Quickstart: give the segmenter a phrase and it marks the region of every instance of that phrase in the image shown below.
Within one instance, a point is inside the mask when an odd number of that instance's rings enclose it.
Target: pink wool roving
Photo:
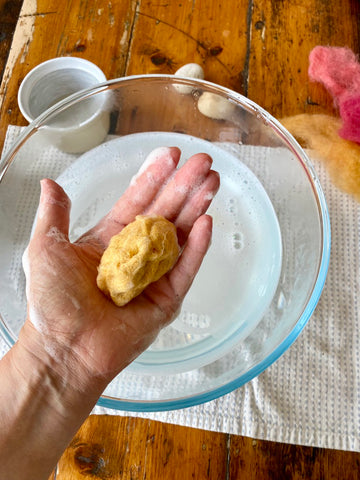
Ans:
[[[342,126],[338,133],[342,138],[359,143],[360,143],[360,64],[356,55],[349,48],[341,47],[331,47],[317,46],[311,52],[309,58],[309,68],[308,73],[311,80],[322,83],[332,96],[335,104],[338,108],[342,121]]]

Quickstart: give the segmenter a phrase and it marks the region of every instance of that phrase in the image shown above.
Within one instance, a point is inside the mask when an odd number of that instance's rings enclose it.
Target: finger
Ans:
[[[177,229],[180,246],[184,244],[190,232],[195,221],[206,212],[210,205],[220,186],[220,177],[218,172],[210,170],[209,174],[199,189],[188,200],[183,207],[175,222]]]
[[[63,189],[55,181],[48,179],[44,179],[40,181],[41,187],[41,192],[35,231],[35,235],[45,234],[49,236],[57,237],[58,240],[68,240],[69,224],[70,211],[71,203],[69,198]]]
[[[201,186],[207,177],[211,168],[212,160],[210,156],[203,153],[191,156],[187,161],[176,173],[172,179],[165,187],[149,208],[146,213],[161,215],[174,222],[188,200]]]
[[[200,267],[204,257],[210,245],[212,233],[212,218],[208,215],[203,215],[196,220],[189,235],[184,249],[178,261],[173,269],[169,274],[168,278],[176,297],[181,299],[185,296],[191,285]]]
[[[176,147],[160,147],[151,152],[137,174],[132,180],[128,188],[111,211],[109,215],[111,219],[116,219],[122,223],[126,224],[133,220],[134,216],[144,211],[153,200],[166,181],[174,172],[180,158],[180,150]]]
[[[180,159],[180,150],[176,147],[160,147],[151,152],[148,156],[137,174],[132,180],[128,188],[106,216],[92,229],[85,235],[94,237],[106,247],[111,237],[120,232],[123,227],[134,220],[136,215],[144,213],[145,209],[152,203],[159,191],[174,172]]]

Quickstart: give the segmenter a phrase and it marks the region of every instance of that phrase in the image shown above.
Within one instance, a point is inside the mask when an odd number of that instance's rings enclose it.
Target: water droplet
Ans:
[[[285,296],[283,292],[284,291],[280,291],[278,299],[277,304],[278,309],[283,310],[285,308],[287,301]]]

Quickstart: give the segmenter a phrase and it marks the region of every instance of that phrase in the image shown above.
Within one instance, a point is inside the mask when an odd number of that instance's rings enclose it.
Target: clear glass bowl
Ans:
[[[290,134],[264,110],[239,94],[208,82],[164,75],[146,75],[113,80],[75,94],[50,108],[27,127],[3,157],[0,172],[0,295],[1,333],[9,345],[14,345],[26,315],[25,280],[21,265],[21,256],[30,238],[39,199],[39,179],[46,177],[54,178],[64,187],[72,200],[71,238],[75,239],[95,223],[110,207],[126,187],[150,151],[157,146],[179,146],[182,151],[182,161],[195,152],[205,151],[213,156],[215,169],[221,173],[221,188],[210,209],[214,222],[214,235],[211,248],[177,319],[161,333],[152,346],[113,380],[99,400],[99,404],[116,409],[135,411],[167,410],[195,405],[221,396],[246,383],[272,364],[295,340],[309,319],[318,301],[325,281],[330,255],[330,226],[326,203],[319,181],[307,156]]]

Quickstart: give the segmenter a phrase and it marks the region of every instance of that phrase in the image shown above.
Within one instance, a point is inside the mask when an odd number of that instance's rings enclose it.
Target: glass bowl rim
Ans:
[[[331,239],[331,233],[329,213],[324,194],[317,175],[306,153],[292,135],[283,127],[279,121],[259,105],[241,94],[230,89],[205,80],[169,74],[146,74],[122,77],[108,80],[70,95],[45,111],[24,128],[14,143],[3,155],[0,164],[0,184],[20,147],[50,118],[82,100],[115,87],[119,84],[154,80],[175,81],[189,86],[204,87],[220,94],[256,116],[274,130],[300,162],[307,175],[316,199],[320,220],[322,248],[317,275],[307,303],[301,315],[293,328],[284,340],[267,356],[247,372],[222,385],[200,393],[174,399],[158,400],[127,400],[114,398],[104,394],[99,398],[97,405],[113,409],[137,412],[166,411],[190,407],[213,400],[229,393],[245,384],[260,374],[278,359],[295,341],[309,320],[318,302],[324,286],[330,261]],[[10,347],[16,342],[4,324],[0,314],[0,333]]]

